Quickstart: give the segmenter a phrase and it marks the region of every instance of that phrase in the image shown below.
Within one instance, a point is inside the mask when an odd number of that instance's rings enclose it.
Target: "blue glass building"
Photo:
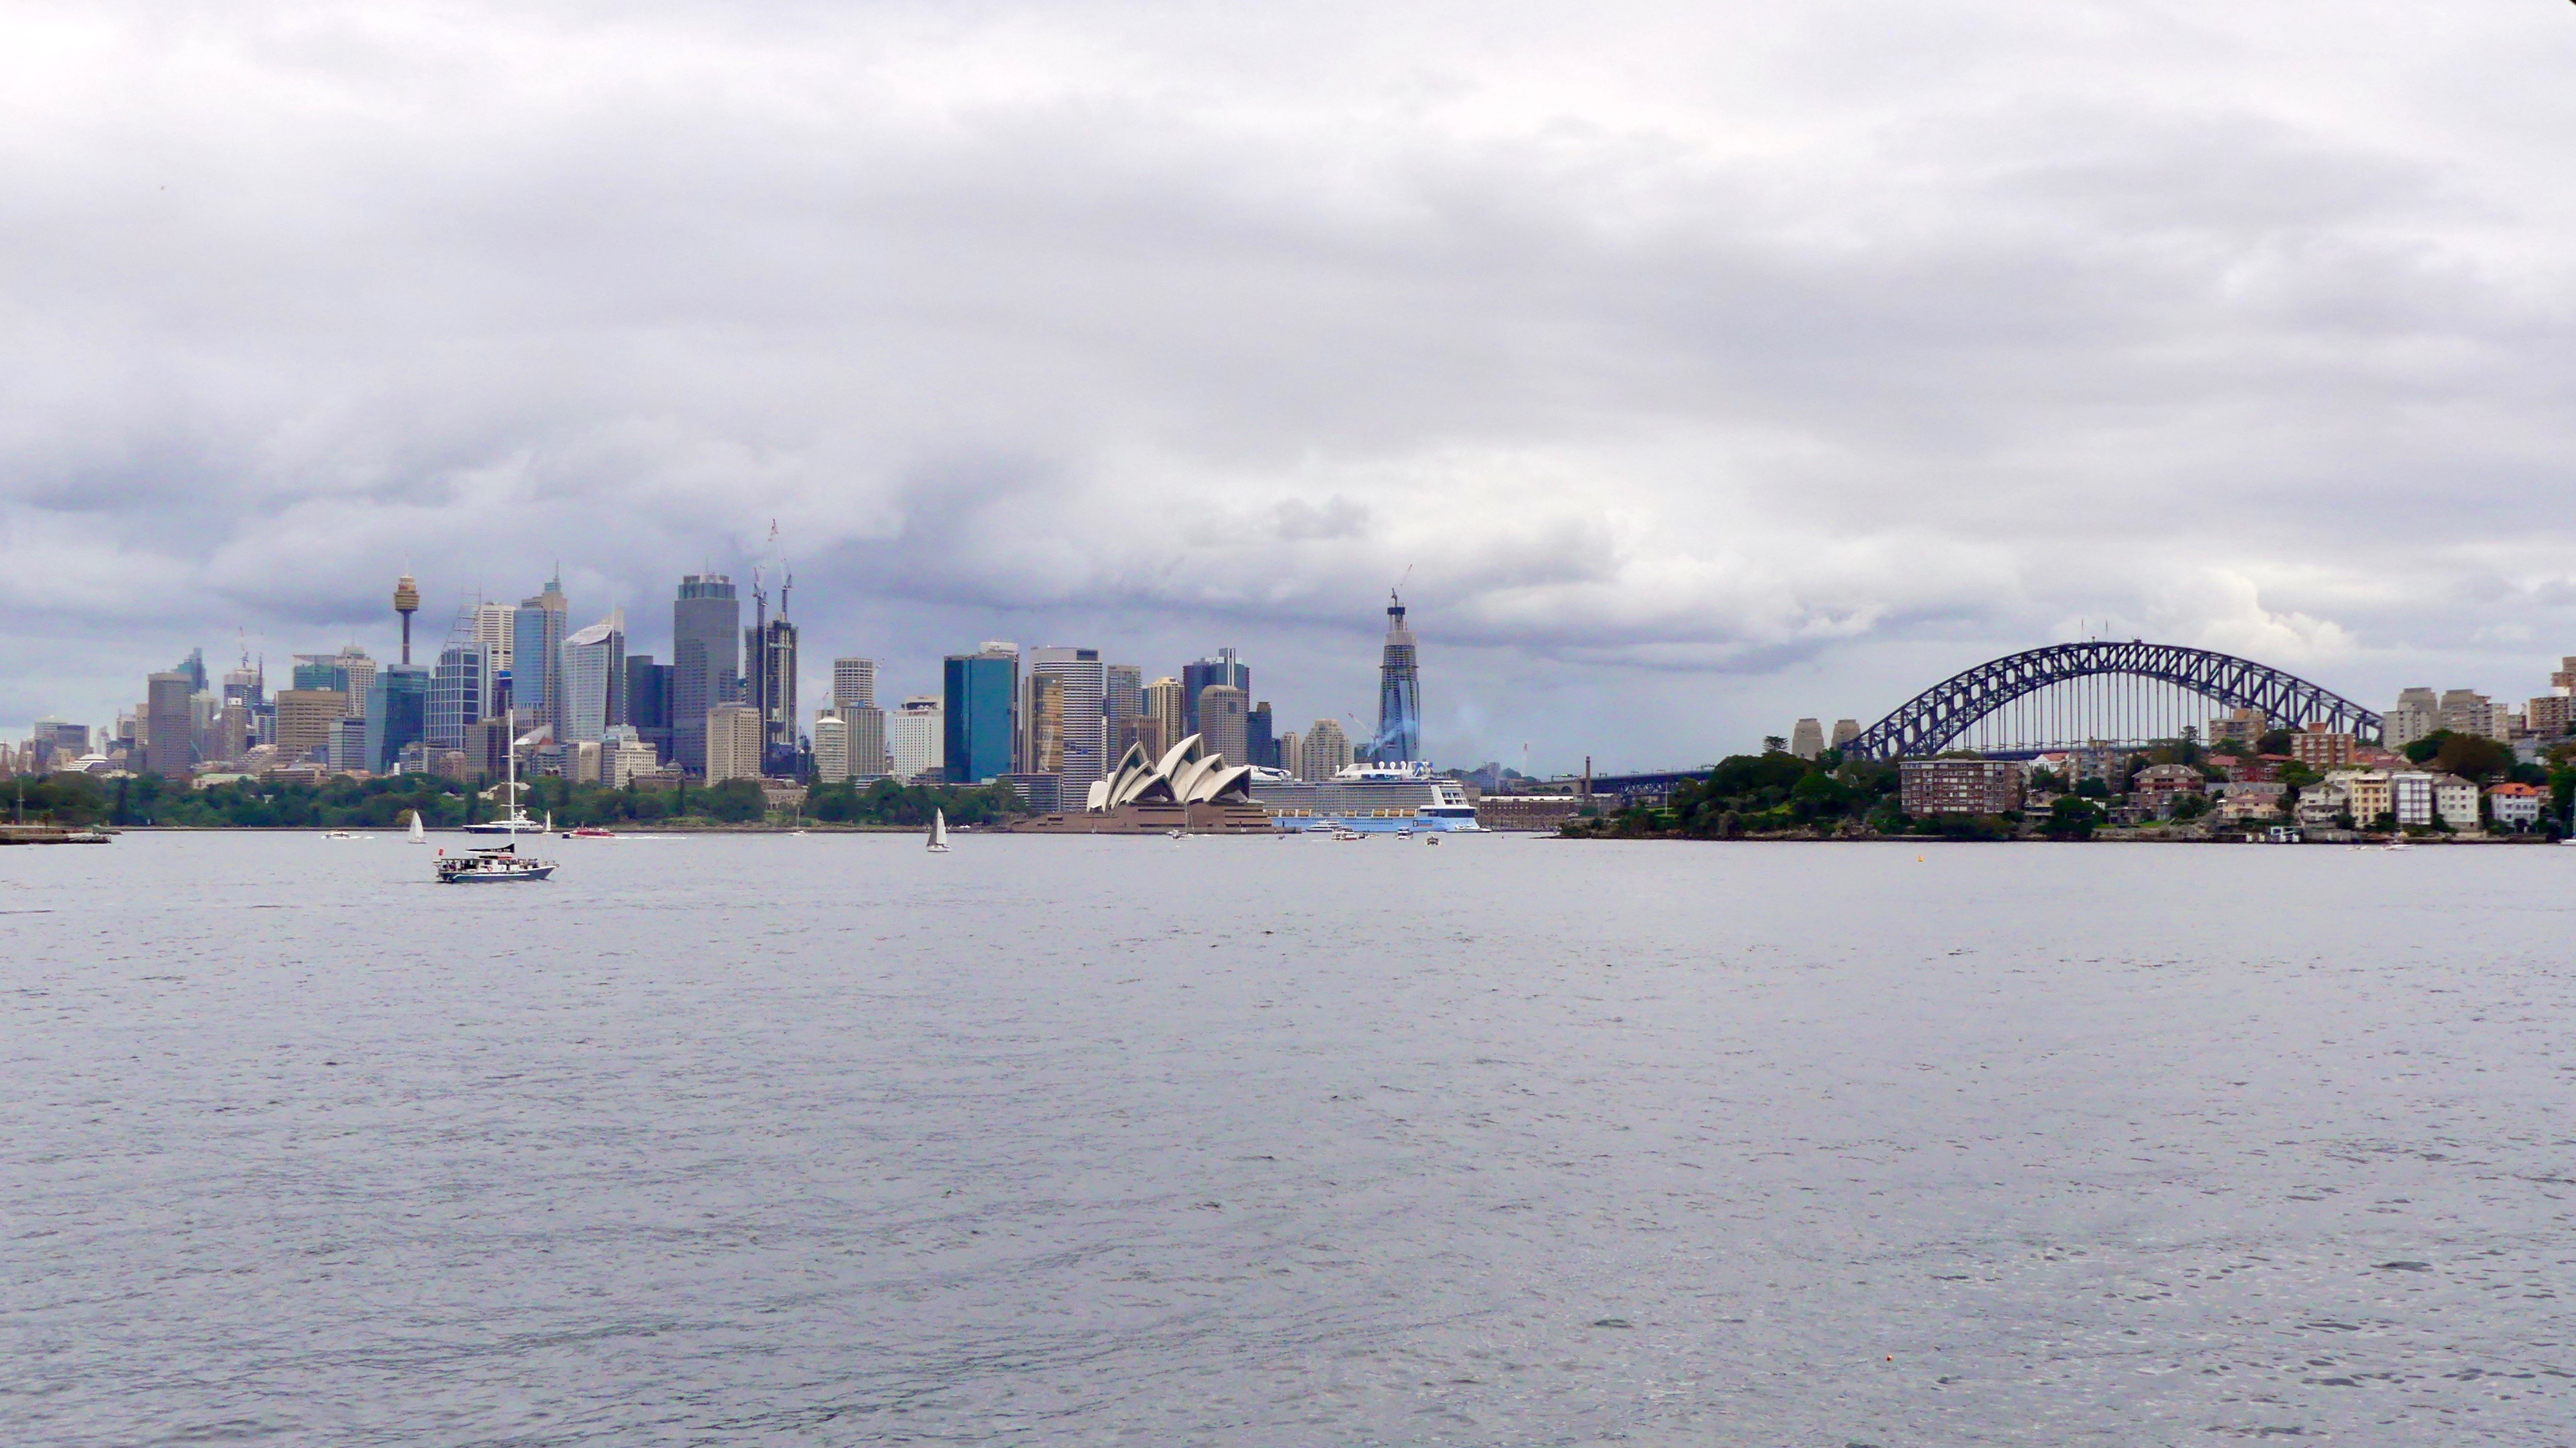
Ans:
[[[949,782],[970,784],[1014,773],[1018,728],[1019,662],[1017,652],[988,645],[976,654],[947,656],[944,662],[944,775]]]

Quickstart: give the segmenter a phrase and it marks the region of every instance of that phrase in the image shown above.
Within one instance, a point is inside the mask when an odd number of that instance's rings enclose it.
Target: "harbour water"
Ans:
[[[291,836],[132,834],[100,849],[0,851],[0,1440],[24,1444],[1435,1443],[2566,1443],[2576,1432],[2569,1199],[2576,1194],[2576,966],[2569,965],[2576,851],[1556,843],[958,837],[944,858],[901,836],[546,841],[564,869],[542,887],[439,889],[423,846]]]

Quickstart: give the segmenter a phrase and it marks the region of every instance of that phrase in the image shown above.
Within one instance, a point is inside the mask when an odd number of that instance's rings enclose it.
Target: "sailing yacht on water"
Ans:
[[[478,848],[460,856],[449,856],[442,850],[434,865],[435,877],[441,884],[533,882],[546,880],[557,867],[557,862],[518,855],[516,839],[505,845]],[[517,741],[513,739],[505,772],[505,783],[511,805],[511,818],[484,826],[470,825],[466,829],[479,833],[536,831],[537,827],[518,806],[515,782],[515,754]]]
[[[948,853],[947,830],[944,818],[944,809],[935,809],[933,822],[927,840],[927,851],[933,853]]]
[[[529,818],[520,803],[515,780],[515,760],[517,746],[527,740],[513,738],[505,752],[505,796],[509,812],[506,818],[463,825],[466,833],[512,835],[546,833],[547,826]]]
[[[407,836],[407,842],[415,844],[427,842],[421,813],[416,809],[412,811]]]

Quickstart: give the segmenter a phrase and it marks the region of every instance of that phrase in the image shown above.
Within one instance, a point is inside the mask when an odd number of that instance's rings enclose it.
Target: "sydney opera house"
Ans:
[[[1139,834],[1184,830],[1195,833],[1268,833],[1272,828],[1267,813],[1251,798],[1252,769],[1205,752],[1201,736],[1192,734],[1155,761],[1133,745],[1107,778],[1091,783],[1084,809],[1033,816],[1014,825],[1017,832]]]

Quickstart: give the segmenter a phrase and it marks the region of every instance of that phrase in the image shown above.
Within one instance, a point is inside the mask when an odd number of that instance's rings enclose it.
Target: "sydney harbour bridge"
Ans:
[[[2239,709],[2260,710],[2269,728],[2302,729],[2314,724],[2376,742],[2382,738],[2382,716],[2331,691],[2273,666],[2205,649],[2135,641],[2064,642],[1980,663],[1927,688],[1841,746],[1845,757],[1889,760],[1967,750],[2004,758],[2025,758],[2052,751],[2098,747],[2130,748],[2207,732],[2210,721]],[[1597,776],[1593,788],[1613,794],[1658,793],[1705,769]]]
[[[1964,749],[2005,757],[2096,745],[2136,745],[2205,732],[2211,719],[2239,709],[2259,710],[2271,728],[2301,729],[2313,724],[2374,741],[2381,737],[2382,717],[2335,693],[2270,665],[2208,650],[2134,640],[2066,643],[2021,652],[1975,666],[1928,688],[1842,746],[1846,756],[1882,759],[1917,757]]]

